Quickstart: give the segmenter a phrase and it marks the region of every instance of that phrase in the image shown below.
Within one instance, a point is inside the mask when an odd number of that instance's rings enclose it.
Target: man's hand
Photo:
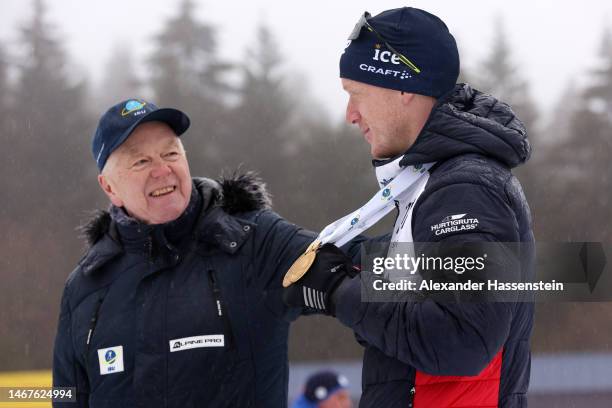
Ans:
[[[358,268],[354,267],[350,258],[334,245],[328,243],[319,248],[315,259],[305,275],[299,280],[283,290],[283,300],[288,306],[295,307],[305,307],[330,315],[334,315],[334,306],[331,301],[332,295],[334,291],[344,279],[353,277],[359,272]]]

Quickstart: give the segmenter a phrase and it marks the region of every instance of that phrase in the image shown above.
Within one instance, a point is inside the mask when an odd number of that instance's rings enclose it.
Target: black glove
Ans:
[[[346,255],[336,246],[328,243],[320,247],[317,251],[316,258],[304,276],[299,280],[288,287],[283,289],[283,300],[285,304],[291,307],[303,307],[330,315],[334,315],[334,306],[331,301],[334,290],[341,284],[344,279],[354,277],[359,273],[359,269],[353,266],[351,259]]]

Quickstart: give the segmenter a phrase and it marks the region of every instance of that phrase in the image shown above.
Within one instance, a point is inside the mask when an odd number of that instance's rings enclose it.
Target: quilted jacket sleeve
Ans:
[[[294,261],[303,253],[311,242],[316,238],[317,234],[302,228],[284,219],[273,211],[266,210],[261,212],[257,219],[256,234],[254,238],[254,257],[258,273],[257,278],[257,285],[264,290],[266,305],[272,313],[284,320],[291,321],[296,319],[304,310],[286,307],[282,301],[282,281],[285,274]]]
[[[76,404],[72,402],[61,403],[57,402],[52,403],[54,408],[84,408],[88,407],[89,388],[85,373],[81,365],[78,363],[73,346],[71,329],[72,325],[69,301],[69,286],[67,285],[62,297],[60,314],[57,332],[54,345],[53,364],[53,387],[76,387]]]

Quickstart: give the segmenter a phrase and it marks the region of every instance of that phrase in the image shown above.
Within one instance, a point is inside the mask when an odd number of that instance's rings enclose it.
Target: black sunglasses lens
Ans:
[[[367,27],[371,32],[375,34],[379,41],[383,43],[387,49],[397,56],[403,64],[407,66],[416,73],[420,73],[421,72],[419,68],[403,54],[399,52],[394,48],[369,24],[367,20],[371,17],[370,13],[366,11],[360,18],[353,29],[348,38],[349,42],[355,40],[360,36],[361,31],[363,27]]]
[[[370,12],[364,12],[364,15],[363,13],[353,29],[348,38],[348,40],[354,40],[358,38],[360,34],[361,30],[364,26],[368,25],[367,20],[370,16]]]

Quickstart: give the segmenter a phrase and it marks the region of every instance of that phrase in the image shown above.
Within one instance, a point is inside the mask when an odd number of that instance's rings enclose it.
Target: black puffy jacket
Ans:
[[[87,228],[91,247],[68,279],[63,296],[54,353],[53,386],[77,387],[78,403],[55,404],[56,407],[128,408],[141,407],[286,407],[288,375],[287,350],[289,319],[297,317],[299,311],[286,310],[280,299],[281,278],[290,265],[313,239],[313,235],[285,221],[269,209],[269,201],[262,184],[249,175],[220,183],[205,179],[194,179],[194,189],[188,208],[179,219],[161,226],[147,226],[121,216],[122,210],[101,213]]]
[[[527,407],[526,396],[529,381],[530,359],[529,341],[533,323],[533,303],[443,303],[428,299],[422,302],[361,302],[360,280],[352,279],[344,282],[336,292],[336,315],[343,323],[352,328],[365,346],[361,407],[407,408],[494,407]],[[421,133],[402,159],[404,165],[435,162],[425,189],[413,206],[412,231],[414,242],[533,242],[530,211],[520,185],[509,169],[525,162],[529,158],[530,149],[525,130],[508,105],[463,84],[458,86],[437,103]],[[456,214],[479,220],[475,229],[449,229],[440,234],[438,226],[446,219]],[[525,266],[533,265],[534,252],[526,252]]]

